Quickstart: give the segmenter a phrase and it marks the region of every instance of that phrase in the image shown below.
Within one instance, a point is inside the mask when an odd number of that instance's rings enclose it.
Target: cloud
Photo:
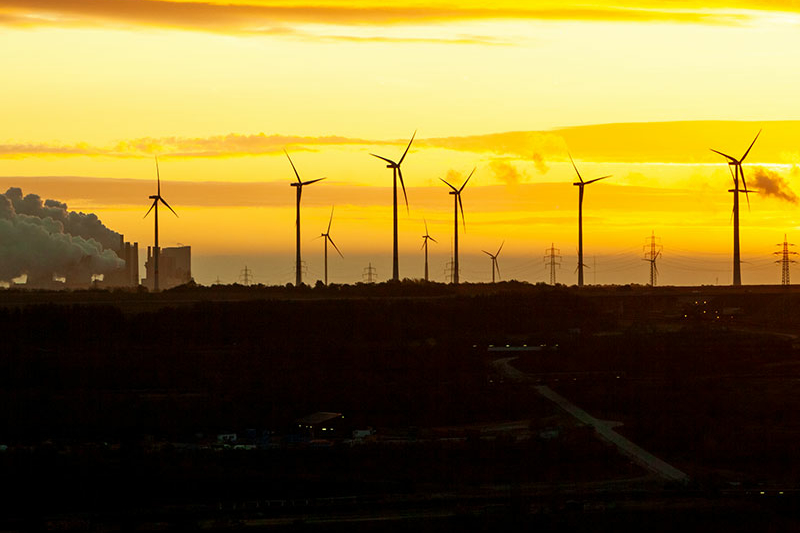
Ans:
[[[231,133],[217,136],[188,138],[184,137],[140,138],[120,141],[111,147],[92,146],[85,143],[79,143],[72,145],[62,145],[43,143],[20,143],[0,144],[0,158],[16,158],[34,156],[97,156],[123,158],[163,155],[185,158],[234,157],[266,155],[280,153],[285,149],[304,150],[311,150],[318,146],[353,145],[374,145],[397,144],[405,141],[370,140],[337,136],[298,136],[274,134],[243,134]]]
[[[495,159],[489,163],[490,170],[492,171],[496,179],[508,185],[514,185],[520,183],[523,178],[523,174],[521,174],[513,164],[505,160]]]
[[[543,155],[537,152],[533,154],[534,165],[537,171],[538,172],[543,175],[549,171],[549,168],[545,161]]]
[[[610,6],[573,3],[540,2],[521,7],[516,4],[502,3],[490,8],[479,2],[467,2],[458,7],[446,2],[411,5],[372,3],[333,2],[300,4],[275,1],[217,2],[203,1],[147,0],[1,0],[0,5],[0,23],[17,26],[54,25],[67,27],[118,26],[148,26],[210,32],[243,34],[282,33],[286,25],[307,24],[358,26],[376,25],[431,24],[459,21],[490,20],[542,20],[701,23],[706,24],[739,24],[752,17],[740,11],[734,12],[728,4],[710,5],[685,2],[672,4],[669,10],[655,3],[622,1]],[[796,11],[789,3],[772,5],[754,1],[743,5],[752,9],[781,9]]]
[[[567,162],[567,145],[576,161],[632,163],[724,163],[723,159],[708,148],[714,148],[730,153],[743,153],[759,128],[764,130],[747,161],[779,163],[797,163],[797,153],[787,151],[791,140],[800,137],[800,120],[781,121],[690,121],[605,124],[560,128],[544,131],[519,131],[472,135],[428,138],[418,137],[414,142],[414,149],[437,149],[484,154],[523,160],[532,160],[538,172],[544,175],[548,170],[547,162]],[[70,145],[50,143],[14,143],[0,144],[0,159],[45,156],[93,156],[122,158],[162,156],[185,158],[215,158],[256,156],[278,154],[284,149],[309,151],[332,146],[368,146],[395,145],[405,147],[409,139],[370,139],[335,135],[309,136],[262,133],[253,134],[232,133],[202,137],[146,137],[119,141],[109,146],[96,146],[81,142]]]
[[[794,204],[798,204],[798,197],[791,189],[785,179],[776,172],[760,167],[756,167],[753,173],[754,177],[754,187],[761,193],[767,196],[771,196]]]

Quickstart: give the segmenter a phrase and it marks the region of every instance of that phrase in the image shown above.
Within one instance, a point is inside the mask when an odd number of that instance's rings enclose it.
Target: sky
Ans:
[[[721,2],[625,0],[593,3],[549,2],[280,1],[74,0],[0,0],[0,117],[0,190],[14,186],[98,215],[106,225],[145,248],[153,242],[152,220],[143,218],[155,185],[155,156],[159,157],[163,196],[180,216],[161,216],[161,245],[191,244],[195,279],[201,283],[236,281],[246,265],[261,283],[282,284],[293,281],[295,198],[287,150],[303,179],[327,178],[304,189],[301,231],[309,282],[323,277],[323,232],[334,207],[331,234],[344,257],[329,256],[329,278],[335,282],[358,282],[370,263],[381,281],[391,276],[392,172],[370,153],[398,159],[415,130],[417,134],[402,168],[409,202],[399,213],[400,276],[418,279],[423,274],[422,238],[426,225],[437,242],[430,245],[431,279],[444,282],[453,234],[453,199],[441,178],[458,185],[476,169],[462,196],[465,216],[459,239],[463,281],[490,281],[492,254],[504,243],[499,262],[502,279],[550,281],[543,255],[552,246],[561,251],[558,282],[575,284],[578,194],[570,154],[584,179],[613,176],[587,187],[584,203],[584,247],[587,283],[648,283],[650,269],[642,248],[653,234],[664,247],[658,263],[660,284],[728,284],[732,278],[732,179],[725,161],[709,147],[740,157],[762,130],[743,167],[751,193],[740,211],[743,283],[779,283],[778,243],[800,240],[797,214],[800,171],[800,73],[795,64],[800,45],[800,6],[790,1]]]

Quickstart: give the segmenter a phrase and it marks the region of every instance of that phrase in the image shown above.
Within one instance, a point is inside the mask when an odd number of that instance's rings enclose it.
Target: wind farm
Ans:
[[[645,2],[444,1],[152,0],[8,1],[0,4],[3,133],[0,137],[0,475],[0,531],[434,531],[677,532],[800,531],[800,286],[795,246],[800,228],[800,70],[793,68],[800,45],[800,7],[790,2]]]

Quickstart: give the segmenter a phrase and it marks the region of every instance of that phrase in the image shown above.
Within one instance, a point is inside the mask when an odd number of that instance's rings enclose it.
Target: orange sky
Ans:
[[[765,193],[751,196],[751,210],[741,212],[744,283],[780,279],[771,255],[784,233],[795,238],[800,129],[795,51],[800,49],[800,9],[792,2],[670,2],[627,1],[589,4],[545,2],[446,3],[416,2],[229,2],[0,0],[0,49],[14,51],[0,56],[5,81],[0,88],[0,107],[5,127],[0,136],[0,190],[11,186],[68,202],[71,208],[96,212],[109,226],[145,246],[152,241],[151,221],[142,219],[154,175],[153,155],[159,155],[165,196],[182,216],[164,221],[161,242],[192,244],[198,281],[233,281],[246,261],[267,284],[292,280],[294,201],[291,168],[281,151],[289,150],[303,178],[328,177],[304,191],[303,244],[311,278],[321,276],[319,235],[335,203],[334,236],[346,257],[331,265],[333,281],[356,281],[370,260],[384,280],[391,271],[391,173],[368,153],[397,157],[415,128],[419,134],[404,165],[411,211],[400,219],[401,276],[421,277],[421,238],[425,218],[439,243],[432,257],[434,279],[442,279],[452,231],[452,200],[439,178],[457,178],[478,167],[464,195],[468,232],[461,238],[465,280],[484,281],[492,275],[482,249],[494,250],[505,240],[500,266],[509,276],[536,282],[548,279],[541,259],[552,241],[565,257],[559,281],[574,283],[577,195],[566,153],[569,148],[585,177],[615,176],[586,190],[586,255],[596,257],[597,283],[647,282],[648,270],[639,252],[652,230],[664,241],[663,283],[727,283],[730,279],[730,176],[724,161],[707,148],[742,154],[760,127],[763,132],[744,166],[749,185]]]

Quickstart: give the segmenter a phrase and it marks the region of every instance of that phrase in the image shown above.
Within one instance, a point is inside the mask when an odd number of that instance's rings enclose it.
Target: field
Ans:
[[[664,523],[687,529],[734,516],[728,528],[743,531],[766,518],[774,524],[795,525],[794,507],[800,472],[796,443],[800,433],[800,372],[793,334],[799,323],[788,311],[800,304],[800,294],[775,288],[652,289],[641,287],[565,288],[515,284],[448,286],[407,283],[297,290],[286,288],[183,288],[158,294],[91,291],[68,293],[0,292],[0,333],[4,341],[0,382],[0,469],[8,491],[2,503],[5,529],[155,527],[224,529],[232,526],[294,527],[300,522],[324,531],[357,524],[375,529],[454,527],[464,520],[487,528],[515,525],[568,530],[632,530]],[[596,418],[621,422],[615,431],[689,475],[688,483],[667,482],[630,460],[573,417],[537,393],[535,385],[547,385]],[[318,411],[342,413],[346,421],[333,438],[297,430],[296,419]],[[526,379],[515,381],[498,372],[495,360],[507,356]],[[353,429],[369,430],[368,437],[353,439]],[[236,433],[235,443],[218,438]]]

